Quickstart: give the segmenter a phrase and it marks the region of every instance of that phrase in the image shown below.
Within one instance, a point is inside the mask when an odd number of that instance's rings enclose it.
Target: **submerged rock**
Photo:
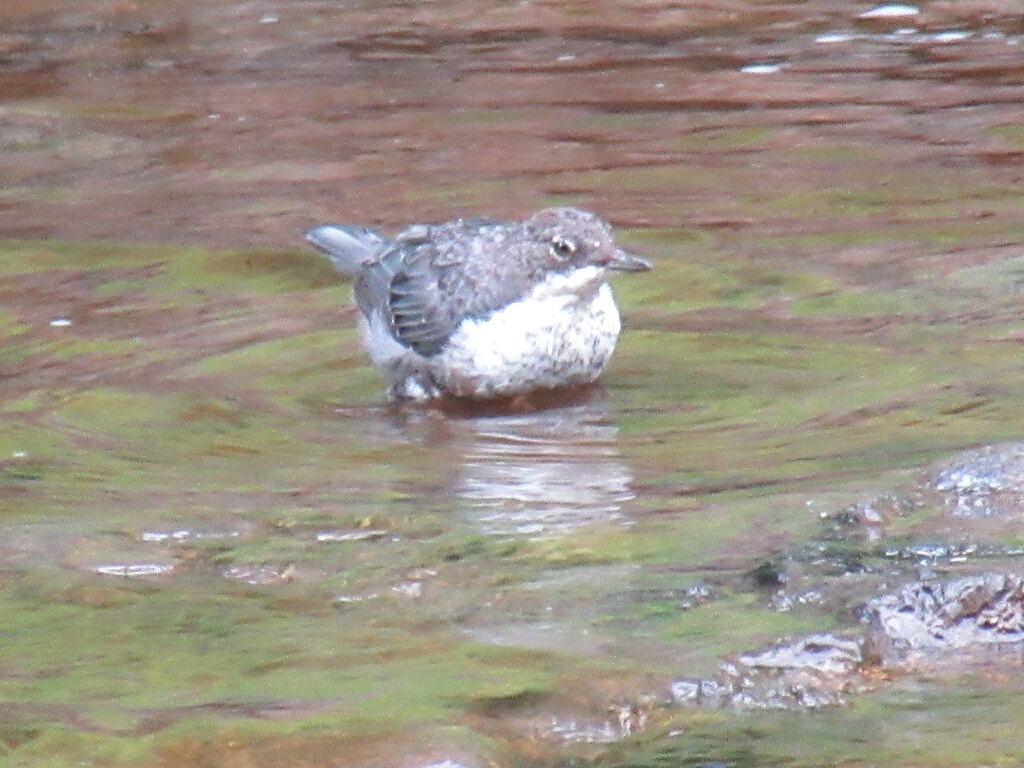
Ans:
[[[1011,443],[984,447],[964,453],[937,467],[928,482],[929,487],[938,494],[943,504],[955,515],[961,517],[988,516],[1007,516],[1024,517],[1024,443]]]
[[[675,680],[669,687],[670,698],[677,704],[746,709],[803,709],[844,704],[846,694],[873,689],[890,676],[908,674],[956,674],[982,666],[1024,667],[1024,577],[1013,572],[991,572],[942,580],[936,578],[908,583],[894,590],[890,585],[903,574],[911,573],[904,562],[930,568],[963,567],[971,561],[986,560],[989,568],[1014,567],[1024,549],[1004,543],[1015,538],[1019,521],[1024,519],[1024,442],[989,446],[962,453],[934,466],[917,486],[905,495],[887,495],[822,516],[822,535],[804,548],[751,570],[749,575],[758,587],[774,589],[770,603],[781,612],[809,607],[862,618],[867,631],[861,636],[813,634],[731,657],[711,677]],[[889,545],[886,529],[894,520],[922,511],[930,518]]]
[[[739,709],[804,709],[845,704],[847,694],[873,689],[892,674],[958,672],[979,664],[1020,666],[1024,660],[1024,578],[1016,574],[989,573],[942,582],[915,582],[894,592],[869,599],[863,612],[868,628],[865,636],[846,636],[823,633],[812,634],[733,657],[721,665],[719,672],[709,678],[676,680],[668,688],[673,703]]]
[[[743,654],[724,664],[714,677],[696,680],[677,680],[670,685],[670,695],[675,703],[744,709],[803,709],[844,704],[844,694],[867,687],[867,679],[860,674],[862,659],[862,639],[819,633]]]
[[[896,593],[875,598],[867,604],[865,614],[869,627],[866,652],[869,659],[884,668],[916,671],[931,670],[948,666],[960,668],[966,664],[1014,661],[1019,663],[1024,645],[1024,580],[1019,575],[987,573],[942,583],[918,582],[906,586]]]
[[[857,670],[862,661],[861,643],[859,639],[843,637],[826,633],[820,633],[807,636],[792,642],[769,647],[756,652],[740,655],[739,662],[748,668],[783,673],[798,673],[832,677],[851,674]]]

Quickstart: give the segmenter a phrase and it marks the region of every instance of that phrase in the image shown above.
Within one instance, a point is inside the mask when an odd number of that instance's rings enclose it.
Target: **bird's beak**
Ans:
[[[615,253],[606,266],[610,271],[628,273],[647,271],[652,269],[652,264],[646,260],[625,250],[620,249],[616,249]]]

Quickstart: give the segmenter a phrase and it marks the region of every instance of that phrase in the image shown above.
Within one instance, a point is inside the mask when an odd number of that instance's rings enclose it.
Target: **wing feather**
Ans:
[[[482,271],[493,268],[490,245],[497,222],[487,219],[457,221],[446,225],[413,227],[401,235],[373,260],[364,265],[356,284],[355,293],[360,310],[369,317],[378,316],[398,342],[426,357],[439,353],[462,321],[467,318],[482,318],[517,297],[519,289],[508,280],[482,279]]]
[[[444,267],[436,267],[432,261],[432,247],[428,239],[424,238],[401,238],[363,271],[356,285],[356,299],[362,313],[380,315],[396,340],[420,354],[429,357],[440,351],[457,326],[457,322],[446,309],[438,278]]]

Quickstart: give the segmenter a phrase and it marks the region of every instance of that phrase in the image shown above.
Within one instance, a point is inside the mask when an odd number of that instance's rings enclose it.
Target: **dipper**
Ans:
[[[481,219],[458,219],[443,224],[413,225],[392,239],[364,227],[322,224],[309,230],[305,238],[328,257],[339,272],[353,278],[363,340],[374,364],[388,380],[390,399],[424,401],[448,395],[461,398],[486,399],[521,395],[537,390],[588,384],[597,379],[609,361],[621,330],[620,316],[607,280],[611,273],[648,271],[650,263],[615,246],[609,225],[591,213],[574,207],[547,208],[518,223]]]

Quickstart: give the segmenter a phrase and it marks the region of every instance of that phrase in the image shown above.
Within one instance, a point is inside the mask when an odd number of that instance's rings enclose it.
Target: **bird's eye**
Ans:
[[[566,260],[575,254],[577,247],[575,242],[560,235],[555,235],[550,242],[550,249],[553,256],[560,260]]]

